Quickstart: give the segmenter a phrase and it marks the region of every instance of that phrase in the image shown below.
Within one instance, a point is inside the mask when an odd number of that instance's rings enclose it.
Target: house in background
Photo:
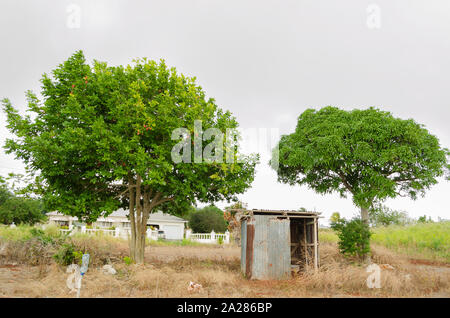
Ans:
[[[147,223],[147,228],[152,228],[157,230],[159,235],[168,240],[182,240],[184,237],[185,225],[188,221],[178,217],[158,211],[158,212],[151,213]],[[128,216],[128,210],[120,209],[107,216],[98,218],[96,222],[92,224],[93,227],[101,229],[110,229],[114,228],[123,233],[130,233],[131,229],[131,225]],[[67,226],[70,230],[74,227],[80,227],[84,224],[78,222],[78,218],[65,215],[58,212],[51,212],[47,214],[50,223],[56,224],[60,226]]]

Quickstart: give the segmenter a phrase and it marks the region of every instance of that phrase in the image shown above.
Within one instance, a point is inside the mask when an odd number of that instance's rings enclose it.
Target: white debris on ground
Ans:
[[[73,293],[77,291],[77,288],[79,288],[81,282],[80,275],[80,270],[78,265],[76,264],[72,264],[67,267],[66,272],[66,273],[70,273],[66,281],[66,284],[69,289],[69,293]]]
[[[102,269],[104,273],[114,275],[118,272],[113,268],[113,266],[111,265],[104,265]]]
[[[3,244],[0,248],[0,254],[1,256],[5,256],[7,255],[6,250],[7,244]]]
[[[191,281],[190,281],[187,290],[188,288],[188,291],[192,292],[196,291],[200,291],[202,289],[202,285],[200,284],[195,283]]]

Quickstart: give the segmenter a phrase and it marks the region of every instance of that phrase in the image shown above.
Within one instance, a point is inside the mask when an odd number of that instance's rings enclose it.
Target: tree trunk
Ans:
[[[361,218],[364,223],[368,225],[369,225],[369,214],[368,209],[361,207]],[[370,254],[366,254],[364,257],[364,262],[369,263],[371,263],[371,259]],[[364,247],[365,249],[365,246]]]
[[[369,223],[369,216],[368,209],[366,209],[361,207],[361,217],[362,221],[368,225]]]
[[[138,264],[144,264],[145,236],[145,231],[143,231],[142,221],[144,212],[143,209],[143,205],[141,201],[141,176],[138,173],[136,180],[136,193],[135,197],[136,209],[136,213],[134,219],[135,224],[134,225],[136,229],[136,233],[134,239],[135,248],[134,255],[132,255],[134,261]],[[144,242],[142,237],[144,236]]]
[[[142,179],[139,173],[136,177],[136,182],[134,185],[134,179],[130,174],[128,181],[129,207],[129,216],[131,227],[130,250],[130,256],[133,261],[138,264],[144,264],[145,249],[147,233],[147,223],[150,214],[153,209],[160,204],[172,200],[174,197],[161,198],[162,194],[158,191],[152,198],[153,192],[148,185],[142,185]]]
[[[130,256],[135,263],[140,264],[144,263],[147,232],[147,222],[151,211],[157,204],[160,197],[159,193],[153,198],[151,198],[152,192],[148,186],[142,186],[141,183],[142,180],[140,175],[137,175],[135,187],[136,191],[130,189],[130,208],[129,213],[132,232],[130,243]]]
[[[128,186],[129,194],[129,214],[131,233],[131,237],[129,238],[130,250],[130,256],[132,260],[135,260],[136,246],[136,235],[135,208],[135,191],[133,181],[131,177],[129,177],[129,182]]]

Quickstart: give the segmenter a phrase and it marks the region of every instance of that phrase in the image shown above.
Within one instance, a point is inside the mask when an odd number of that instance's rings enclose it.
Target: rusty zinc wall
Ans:
[[[243,221],[241,228],[241,270],[247,278],[258,279],[282,279],[289,278],[291,269],[290,242],[290,223],[288,219],[283,219],[273,215],[253,215]]]

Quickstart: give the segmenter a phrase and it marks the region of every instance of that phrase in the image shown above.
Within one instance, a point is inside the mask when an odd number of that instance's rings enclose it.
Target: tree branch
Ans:
[[[342,181],[345,187],[353,194],[354,194],[353,188],[350,185],[347,181],[345,177],[342,173],[338,171],[339,172],[336,172]]]

